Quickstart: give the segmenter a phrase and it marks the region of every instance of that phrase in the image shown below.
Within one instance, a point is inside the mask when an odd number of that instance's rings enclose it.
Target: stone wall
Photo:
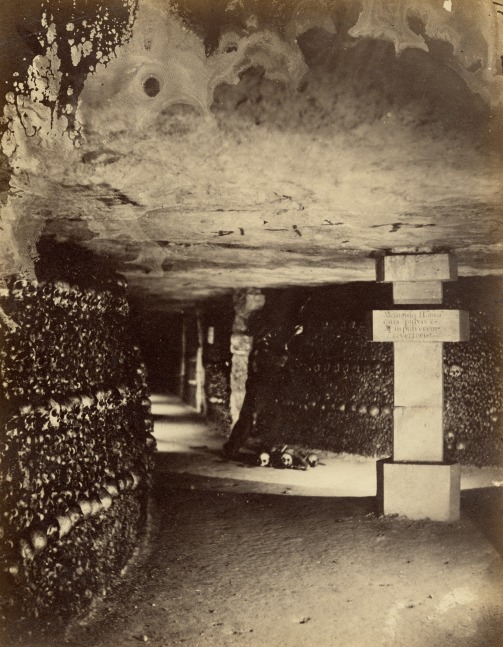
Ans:
[[[249,358],[254,342],[250,329],[251,320],[257,312],[261,310],[265,302],[265,298],[259,289],[250,288],[236,291],[234,295],[234,305],[235,315],[232,328],[231,345],[232,361],[230,383],[231,390],[230,401],[230,407],[232,423],[235,424],[239,417],[246,391],[246,383],[249,370]]]
[[[12,276],[1,304],[18,326],[13,333],[1,328],[0,372],[1,376],[0,483],[2,552],[0,558],[5,584],[0,590],[1,613],[15,624],[22,618],[47,618],[56,623],[58,618],[81,613],[96,595],[102,595],[127,562],[136,547],[146,519],[146,497],[154,438],[146,387],[145,369],[131,335],[125,281],[89,260],[80,262],[62,253],[39,262],[37,282]]]

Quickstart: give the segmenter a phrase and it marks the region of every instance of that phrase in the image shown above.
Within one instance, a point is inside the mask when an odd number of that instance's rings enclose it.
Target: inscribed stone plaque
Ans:
[[[439,309],[435,310],[382,310],[372,312],[373,330],[373,341],[386,342],[412,341],[419,342],[457,342],[469,340],[469,322],[468,313],[464,311]]]
[[[394,461],[412,461],[441,462],[443,458],[443,414],[442,407],[394,407],[393,456]]]
[[[441,281],[418,281],[416,282],[394,282],[392,287],[393,289],[393,303],[405,305],[420,304],[441,304],[443,297],[443,285]]]
[[[376,268],[377,282],[422,281],[427,281],[436,280],[445,281],[457,279],[457,266],[455,257],[449,254],[400,254],[385,256],[377,259]]]
[[[441,342],[423,343],[419,344],[415,342],[396,342],[394,346],[394,405],[404,407],[408,406],[425,407],[443,407],[443,355]]]

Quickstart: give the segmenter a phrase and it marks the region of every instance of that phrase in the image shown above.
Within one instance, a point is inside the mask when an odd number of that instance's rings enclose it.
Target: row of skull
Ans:
[[[125,277],[117,274],[113,279],[109,280],[98,289],[87,287],[83,288],[64,280],[45,280],[29,279],[25,277],[13,277],[8,281],[7,290],[0,296],[22,300],[36,297],[51,298],[71,295],[72,300],[80,298],[84,295],[89,300],[106,298],[106,294],[124,296],[127,289],[127,281]],[[92,283],[97,284],[96,279]]]
[[[100,389],[93,393],[75,394],[60,398],[50,398],[46,403],[37,406],[27,403],[20,406],[18,410],[18,415],[13,417],[6,427],[7,436],[11,427],[14,434],[17,426],[30,430],[38,427],[42,431],[46,431],[51,428],[58,428],[60,424],[68,422],[68,418],[80,420],[90,416],[92,412],[105,413],[112,409],[116,415],[118,407],[126,407],[130,404],[133,408],[139,400],[146,417],[151,413],[151,401],[139,388],[134,389],[128,385],[120,385],[112,389]]]
[[[8,343],[0,343],[0,363],[1,385],[7,399],[39,397],[52,392],[59,393],[89,389],[95,385],[116,383],[118,378],[127,381],[146,382],[146,367],[140,361],[139,352],[128,345],[129,339],[124,330],[110,328],[105,326],[93,329],[92,334],[81,336],[82,327],[71,326],[59,334],[52,330],[45,334],[39,333],[28,336],[19,335]]]
[[[18,540],[0,564],[0,574],[4,585],[0,591],[0,602],[3,617],[8,614],[16,620],[21,615],[31,618],[44,614],[54,623],[57,616],[67,623],[69,617],[82,612],[94,595],[105,595],[110,583],[110,572],[118,573],[125,566],[135,547],[139,529],[142,522],[141,503],[142,497],[133,492],[126,496],[120,496],[111,507],[99,514],[97,518],[92,516],[75,524],[71,532],[59,540],[49,536],[46,548],[35,554],[31,546],[31,537],[27,532],[23,537],[30,545],[34,558],[28,553],[26,561],[20,556],[21,548]]]
[[[312,400],[308,402],[301,403],[296,400],[288,399],[281,399],[281,405],[289,408],[306,411],[321,410],[321,411],[332,410],[343,413],[356,412],[360,414],[367,414],[372,417],[385,416],[391,416],[392,409],[388,404],[381,407],[376,404],[367,405],[367,404],[353,402],[349,403],[340,402],[340,401],[327,404]]]
[[[28,529],[25,536],[19,539],[19,555],[23,561],[30,561],[39,553],[47,547],[49,541],[61,539],[70,533],[73,527],[83,519],[97,515],[109,509],[112,505],[113,501],[120,493],[137,489],[141,479],[138,471],[131,471],[123,474],[116,479],[108,479],[94,493],[87,497],[81,495],[73,504],[69,506],[66,512]]]
[[[23,513],[27,519],[35,511],[42,512],[52,505],[44,499],[65,487],[83,489],[106,472],[117,473],[122,465],[134,462],[153,446],[153,424],[150,415],[151,403],[142,390],[123,385],[113,389],[100,390],[90,394],[77,395],[59,400],[52,398],[42,406],[22,405],[16,415],[7,422],[4,439],[0,445],[0,452],[3,458],[2,472],[9,478],[11,494],[4,498],[7,513],[11,512],[16,517],[17,499],[23,500],[24,491],[28,491],[31,508]],[[13,470],[11,466],[13,455],[15,459]]]

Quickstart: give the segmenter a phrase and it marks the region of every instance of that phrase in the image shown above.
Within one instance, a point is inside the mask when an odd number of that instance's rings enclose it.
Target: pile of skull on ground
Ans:
[[[144,502],[155,442],[146,385],[145,367],[130,335],[125,280],[110,276],[96,281],[97,289],[81,288],[63,281],[29,282],[21,279],[13,280],[3,306],[19,327],[13,332],[2,330],[0,364],[3,419],[0,428],[0,482],[2,551],[0,565],[8,580],[0,598],[6,613],[36,616],[45,612],[76,613],[122,569],[134,549],[144,513]]]

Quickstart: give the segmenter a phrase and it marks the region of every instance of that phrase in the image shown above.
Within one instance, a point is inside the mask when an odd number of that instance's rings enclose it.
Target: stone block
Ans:
[[[397,310],[377,310],[372,312],[372,321],[373,341],[388,342],[410,341],[421,342],[457,342],[469,340],[469,316],[467,312],[459,310],[431,309]]]
[[[422,407],[443,407],[443,351],[441,342],[422,343],[408,342],[395,342],[394,347],[394,406],[405,407],[409,406]]]
[[[230,349],[232,354],[239,354],[248,356],[251,351],[253,343],[253,337],[243,334],[239,333],[231,334],[230,345]]]
[[[435,407],[400,407],[394,406],[393,452],[393,460],[398,461],[422,461],[441,462],[443,458],[443,411],[441,406]]]
[[[431,253],[425,254],[399,254],[384,256],[377,259],[376,266],[376,277],[378,282],[429,281],[435,280],[440,281],[456,280],[458,278],[457,271],[457,265],[455,257],[452,254],[444,253],[437,254]]]
[[[418,462],[414,463],[403,463],[386,460],[377,461],[377,496],[380,513],[401,515],[413,520],[428,519],[435,521],[457,521],[460,516],[460,464],[435,463],[431,464]]]
[[[429,304],[441,304],[443,299],[443,285],[441,281],[427,281],[407,282],[394,282],[392,286],[393,292],[393,303],[400,305]]]

